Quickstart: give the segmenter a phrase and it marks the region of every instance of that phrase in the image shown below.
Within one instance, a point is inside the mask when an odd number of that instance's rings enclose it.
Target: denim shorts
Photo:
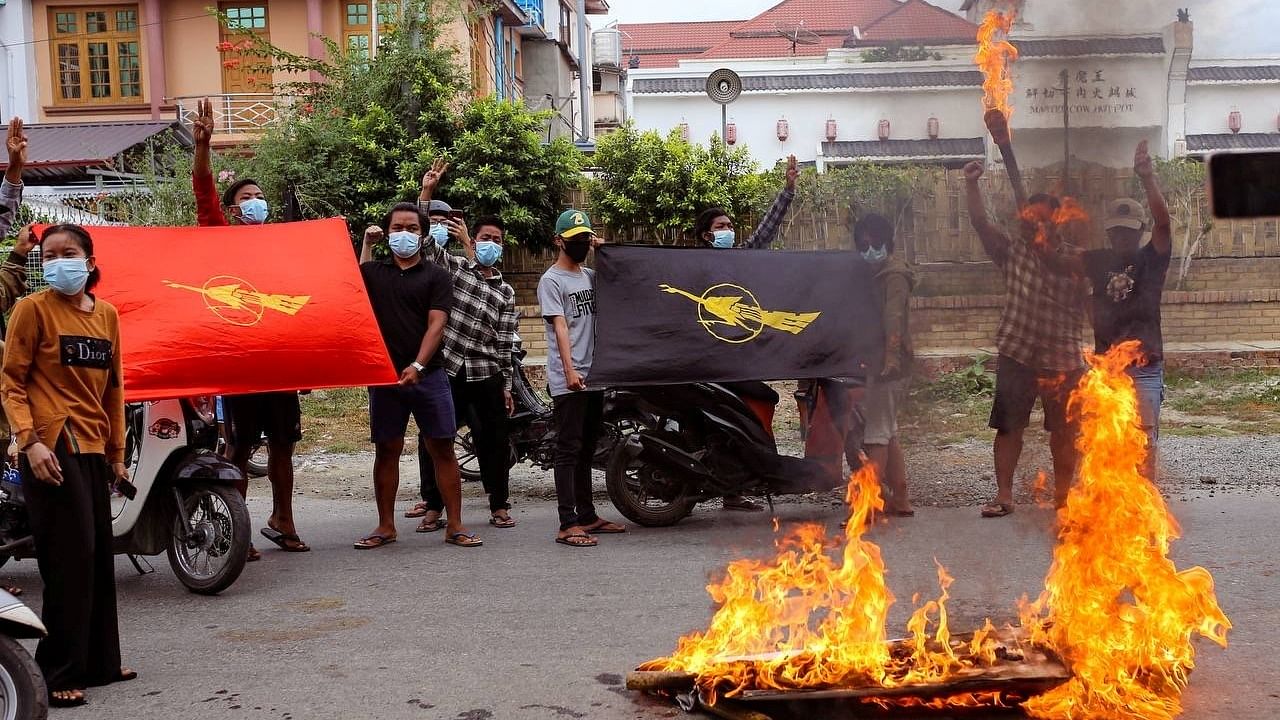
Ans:
[[[402,441],[406,434],[410,415],[414,418],[423,437],[434,439],[451,439],[456,435],[457,426],[450,384],[446,372],[440,368],[427,372],[418,383],[408,386],[375,386],[369,388],[371,439],[375,444]]]

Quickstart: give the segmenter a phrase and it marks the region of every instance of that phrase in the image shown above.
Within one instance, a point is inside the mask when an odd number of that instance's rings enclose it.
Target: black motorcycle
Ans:
[[[549,402],[534,390],[524,369],[523,362],[526,352],[517,339],[513,357],[512,389],[514,412],[508,419],[508,430],[510,445],[509,466],[513,467],[518,463],[528,461],[546,471],[553,467],[556,434],[552,421],[552,412]],[[614,401],[615,393],[609,390],[605,395],[604,428],[595,453],[593,465],[598,469],[605,469],[616,445],[625,436],[636,429],[643,421],[634,407],[623,408]],[[470,429],[467,425],[462,425],[455,440],[455,451],[464,481],[480,481],[479,463]]]
[[[648,419],[617,443],[605,469],[610,500],[625,517],[643,526],[669,526],[688,516],[698,502],[731,495],[771,496],[829,491],[845,483],[841,472],[814,460],[779,455],[770,426],[779,395],[763,383],[697,384],[641,387],[617,391],[613,400],[620,414]],[[836,466],[844,452],[844,441],[834,449]],[[812,413],[802,413],[803,422],[814,422]],[[813,399],[797,396],[802,406]],[[840,384],[842,392],[850,385]]]

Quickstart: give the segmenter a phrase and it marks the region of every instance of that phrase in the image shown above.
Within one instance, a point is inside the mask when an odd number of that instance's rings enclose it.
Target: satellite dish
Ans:
[[[737,73],[729,69],[723,68],[714,71],[708,76],[706,84],[706,93],[714,102],[724,105],[730,104],[738,98],[742,90],[742,81]]]
[[[791,42],[792,48],[792,54],[794,57],[798,45],[815,45],[821,42],[818,34],[805,28],[803,21],[796,23],[775,23],[775,28],[777,35]]]

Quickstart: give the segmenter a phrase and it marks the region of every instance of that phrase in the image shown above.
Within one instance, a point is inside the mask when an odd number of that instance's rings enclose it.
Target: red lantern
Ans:
[[[784,143],[789,137],[789,123],[785,118],[777,121],[776,126],[776,134],[779,141]]]
[[[725,140],[728,145],[734,145],[737,140],[737,129],[735,123],[730,122],[726,125],[725,132]]]
[[[1242,115],[1240,111],[1232,110],[1229,115],[1228,122],[1229,128],[1232,133],[1239,133],[1242,127]]]
[[[931,139],[937,139],[940,134],[940,120],[936,117],[930,117],[927,122],[927,127],[928,137]]]
[[[687,142],[690,140],[691,134],[690,125],[686,122],[682,122],[679,126],[680,134],[683,140]]]
[[[889,119],[881,119],[878,124],[878,136],[881,141],[885,141],[890,138],[891,126]]]
[[[838,133],[838,127],[837,122],[833,119],[827,119],[825,126],[825,134],[827,142],[833,142],[836,140]]]

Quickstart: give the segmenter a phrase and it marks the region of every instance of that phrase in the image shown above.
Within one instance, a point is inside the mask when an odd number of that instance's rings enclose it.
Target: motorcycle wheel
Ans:
[[[255,445],[247,466],[247,473],[249,477],[255,479],[268,476],[268,458],[265,440]]]
[[[244,568],[250,543],[250,518],[244,500],[233,487],[219,485],[195,484],[185,490],[184,501],[190,524],[184,534],[181,517],[176,514],[167,553],[172,569],[181,583],[194,593],[213,596],[233,584]]]
[[[34,660],[21,644],[7,635],[0,635],[0,720],[45,720],[48,715],[48,695],[43,675]]]
[[[455,437],[454,449],[463,482],[481,482],[481,474],[479,461],[470,429],[461,427]],[[510,456],[508,462],[508,469],[515,466],[517,462],[517,451],[513,444],[510,449]]]
[[[671,482],[662,477],[657,469],[629,455],[625,443],[619,443],[613,450],[606,471],[606,486],[610,500],[620,513],[630,520],[645,527],[661,527],[673,525],[690,514],[697,501],[682,494],[670,502],[651,494],[649,490],[655,483]]]

